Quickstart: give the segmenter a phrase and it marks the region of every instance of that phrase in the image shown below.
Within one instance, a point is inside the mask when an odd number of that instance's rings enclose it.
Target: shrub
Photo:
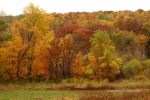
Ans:
[[[150,60],[148,59],[146,60],[145,60],[142,62],[143,66],[143,70],[142,74],[145,75],[149,80],[150,78]]]
[[[116,49],[124,50],[125,47],[132,46],[135,36],[132,32],[128,33],[123,31],[119,31],[121,32],[113,33],[111,39],[115,44],[115,46],[118,48]],[[127,36],[127,34],[128,34],[128,35]]]
[[[136,75],[140,73],[139,72],[143,71],[142,70],[142,64],[139,60],[135,59],[132,60],[128,62],[124,65],[123,70],[125,77],[126,78],[131,78]]]

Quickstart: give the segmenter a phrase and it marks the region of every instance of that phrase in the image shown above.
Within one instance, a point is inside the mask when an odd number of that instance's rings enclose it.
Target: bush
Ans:
[[[148,59],[141,61],[140,61],[136,59],[133,59],[131,60],[124,64],[124,65],[122,69],[123,73],[125,78],[129,79],[140,80],[145,80],[150,79],[150,60]]]
[[[144,69],[150,68],[150,59],[147,59],[142,62],[143,66],[143,70]]]
[[[115,44],[115,46],[118,48],[116,49],[123,50],[125,49],[125,47],[132,46],[135,36],[132,32],[128,33],[123,31],[119,31],[121,32],[113,33],[111,39]],[[127,36],[127,34],[128,34],[128,35]]]
[[[150,60],[148,59],[146,60],[145,60],[142,62],[143,66],[143,70],[142,74],[145,75],[149,80],[150,78]]]
[[[86,82],[86,80],[82,78],[77,78],[73,77],[75,78],[66,79],[62,80],[62,83],[82,83]]]
[[[125,77],[126,78],[132,78],[134,76],[140,74],[138,73],[142,71],[142,64],[139,60],[135,59],[132,60],[128,62],[124,65],[123,70]]]

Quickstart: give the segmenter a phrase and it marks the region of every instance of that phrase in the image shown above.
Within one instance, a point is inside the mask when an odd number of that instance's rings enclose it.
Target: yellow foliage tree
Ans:
[[[20,20],[14,21],[12,25],[11,30],[15,38],[16,37],[20,37],[21,41],[23,45],[23,46],[18,53],[19,62],[17,70],[17,77],[19,80],[20,67],[22,67],[21,63],[22,63],[24,59],[23,59],[24,57],[27,61],[26,66],[27,64],[28,75],[29,79],[32,75],[33,73],[33,65],[35,67],[35,66],[34,62],[37,57],[36,57],[44,46],[43,43],[47,43],[46,44],[52,39],[53,35],[52,29],[51,31],[49,28],[49,22],[51,18],[44,10],[39,8],[40,7],[35,6],[32,4],[31,4],[25,8],[23,16]],[[49,38],[45,40],[46,37],[48,37]],[[40,64],[36,64],[36,66],[38,65],[42,65]],[[34,68],[35,69],[37,68]]]

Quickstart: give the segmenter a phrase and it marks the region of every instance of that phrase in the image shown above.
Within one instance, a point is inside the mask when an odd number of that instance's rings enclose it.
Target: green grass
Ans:
[[[64,91],[60,90],[22,90],[18,89],[20,90],[1,90],[0,93],[0,100],[52,100],[54,99],[59,100],[63,98],[64,97],[74,98],[77,97],[81,96],[84,94],[80,91],[66,91],[62,90]]]
[[[76,91],[70,90],[30,90],[19,89],[15,90],[0,90],[0,100],[112,100],[113,97],[113,100],[142,100],[142,98],[145,98],[145,100],[149,100],[147,99],[150,98],[150,91],[148,90],[139,91],[133,90],[134,91],[127,90],[121,91],[123,90],[111,90],[113,91],[107,90],[79,90],[81,91],[74,90]]]

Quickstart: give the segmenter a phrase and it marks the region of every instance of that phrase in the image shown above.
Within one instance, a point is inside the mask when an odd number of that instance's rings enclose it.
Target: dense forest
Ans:
[[[22,81],[26,80],[31,81],[46,81],[59,82],[65,79],[69,79],[74,78],[78,79],[95,80],[101,80],[106,79],[110,81],[121,80],[125,79],[142,80],[146,80],[150,79],[150,15],[150,11],[144,11],[140,9],[136,11],[107,11],[87,12],[83,12],[57,13],[47,13],[42,9],[30,3],[24,10],[23,15],[13,16],[8,16],[1,12],[0,19],[0,81]]]

